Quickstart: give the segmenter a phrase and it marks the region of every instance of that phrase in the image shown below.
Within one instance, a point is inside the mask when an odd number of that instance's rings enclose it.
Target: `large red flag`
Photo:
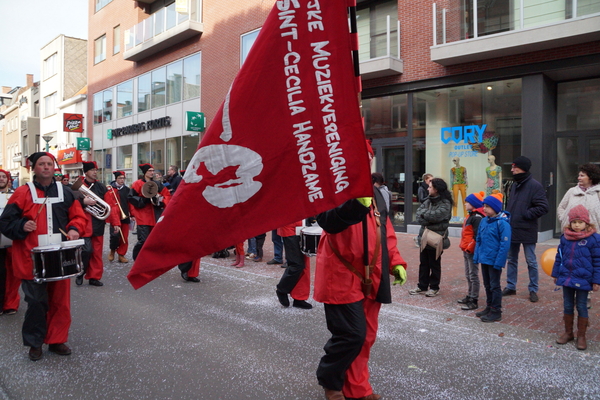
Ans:
[[[348,31],[348,0],[282,0],[276,2],[251,50],[185,173],[176,193],[146,241],[127,278],[136,290],[180,263],[192,260],[233,245],[262,233],[335,207],[353,197],[372,196],[372,187],[365,141],[358,101],[359,82],[354,73],[352,54],[356,40]]]

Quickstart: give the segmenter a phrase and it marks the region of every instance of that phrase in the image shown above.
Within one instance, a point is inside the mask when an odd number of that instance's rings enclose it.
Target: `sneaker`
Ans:
[[[539,299],[537,293],[531,290],[529,296],[530,302],[537,302]]]
[[[426,297],[436,297],[438,295],[439,291],[440,290],[429,289],[425,294]]]
[[[470,299],[472,300],[468,302],[461,307],[461,310],[473,310],[478,308],[478,305],[477,300]]]
[[[488,306],[483,310],[481,311],[476,313],[475,316],[480,318],[489,314],[491,310],[492,309]]]
[[[248,253],[245,258],[249,260],[251,260],[255,258],[257,256],[253,253]]]
[[[259,257],[257,256],[253,258],[252,261],[257,262],[262,262],[262,257]]]
[[[409,293],[410,295],[423,294],[426,292],[418,287],[417,288],[409,290]]]
[[[273,259],[269,261],[265,264],[270,265],[279,265],[284,263],[281,261],[275,260],[277,259]]]
[[[498,322],[502,320],[501,312],[497,311],[492,311],[491,309],[488,314],[481,317],[481,321],[484,322]]]
[[[505,296],[516,295],[516,290],[510,289],[507,286],[502,292],[502,296]]]
[[[465,297],[457,301],[458,304],[467,304],[469,302],[470,298],[469,296],[465,296]]]

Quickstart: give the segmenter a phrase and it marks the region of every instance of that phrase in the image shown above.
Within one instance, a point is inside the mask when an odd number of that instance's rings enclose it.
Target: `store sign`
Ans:
[[[186,111],[186,131],[199,132],[204,132],[206,126],[206,122],[205,118],[204,113],[200,112]]]
[[[85,137],[83,138],[76,138],[77,140],[77,150],[79,150],[90,151],[91,147],[91,142],[89,138]]]
[[[162,128],[171,126],[171,118],[168,116],[164,117],[123,127],[122,128],[108,129],[107,132],[107,138],[111,139],[118,136],[123,136],[131,134],[142,132],[149,130]]]
[[[58,153],[57,161],[59,165],[74,164],[82,162],[81,153],[75,148],[69,148],[67,149],[59,150]]]
[[[482,142],[484,133],[487,127],[487,123],[481,126],[475,125],[452,127],[445,127],[441,128],[441,141],[446,144],[450,143],[451,141],[460,144],[461,142],[466,144],[478,142]]]
[[[64,125],[63,123],[63,132],[83,132],[83,114],[69,114],[65,113],[63,116]]]

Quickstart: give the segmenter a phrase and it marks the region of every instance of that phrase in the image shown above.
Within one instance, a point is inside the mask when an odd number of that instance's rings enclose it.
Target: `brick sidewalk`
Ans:
[[[397,233],[399,250],[408,264],[408,281],[403,287],[392,286],[393,302],[459,315],[475,317],[475,312],[480,311],[485,304],[485,295],[482,283],[480,293],[480,309],[473,311],[462,311],[456,301],[466,295],[467,286],[464,271],[463,255],[458,246],[459,238],[451,238],[452,246],[442,254],[442,275],[439,295],[433,299],[420,295],[409,296],[408,290],[416,286],[418,279],[419,251],[414,242],[414,234]],[[562,312],[563,308],[562,291],[554,291],[555,286],[551,278],[540,269],[539,302],[532,304],[529,300],[527,267],[521,249],[520,256],[517,295],[503,298],[503,320],[498,324],[506,324],[549,333],[558,333],[563,331]],[[272,258],[273,248],[269,232],[265,241],[263,262],[256,263],[246,260],[245,270],[278,279],[284,270],[278,265],[267,265],[266,262]],[[593,308],[589,310],[590,325],[587,336],[589,340],[600,341],[600,295],[593,295]],[[207,256],[204,260],[221,265],[230,266],[233,256],[228,259],[213,259]],[[539,260],[542,253],[549,248],[556,247],[556,244],[537,244],[536,253]],[[506,268],[502,277],[502,287],[505,288]],[[314,257],[311,261],[314,273]]]

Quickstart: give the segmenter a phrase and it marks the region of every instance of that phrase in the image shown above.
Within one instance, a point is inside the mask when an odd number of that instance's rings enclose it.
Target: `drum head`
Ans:
[[[307,227],[303,229],[302,229],[301,233],[305,235],[318,236],[320,236],[322,233],[323,229],[319,226],[310,226],[312,227]]]
[[[61,248],[66,249],[79,247],[84,245],[85,243],[84,239],[76,239],[78,240],[74,240],[66,241],[61,243]]]
[[[61,245],[59,244],[51,244],[47,245],[34,247],[31,251],[40,253],[43,252],[50,252],[59,250],[61,247]]]

